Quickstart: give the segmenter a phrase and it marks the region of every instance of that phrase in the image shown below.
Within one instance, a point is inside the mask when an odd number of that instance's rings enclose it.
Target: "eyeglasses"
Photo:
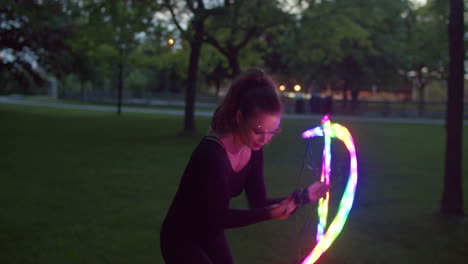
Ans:
[[[281,128],[277,128],[272,130],[264,129],[261,125],[257,125],[259,126],[251,127],[251,130],[257,135],[262,135],[264,134],[270,136],[276,135],[280,133],[282,131]]]

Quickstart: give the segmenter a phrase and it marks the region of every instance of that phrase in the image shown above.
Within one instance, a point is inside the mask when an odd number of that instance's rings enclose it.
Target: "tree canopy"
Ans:
[[[142,93],[168,91],[185,94],[189,91],[219,90],[222,83],[249,67],[256,66],[262,67],[282,80],[295,80],[306,86],[313,84],[332,85],[343,83],[351,90],[367,90],[374,86],[381,90],[398,90],[415,77],[419,78],[420,88],[430,81],[446,79],[448,66],[447,33],[448,4],[443,1],[429,0],[426,5],[418,6],[407,0],[339,0],[319,1],[305,0],[283,1],[257,1],[237,0],[215,1],[190,0],[178,1],[149,1],[46,0],[42,1],[5,1],[0,6],[2,21],[0,26],[1,78],[10,85],[1,88],[0,93],[16,91],[39,92],[51,77],[63,84],[72,75],[88,89],[130,90]],[[165,42],[170,36],[176,41],[174,46],[169,45]],[[66,85],[61,85],[62,89],[72,89]],[[121,78],[118,72],[122,65]]]

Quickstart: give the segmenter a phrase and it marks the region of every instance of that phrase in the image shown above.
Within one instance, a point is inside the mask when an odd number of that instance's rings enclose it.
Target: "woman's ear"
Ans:
[[[240,127],[243,121],[243,116],[241,111],[239,109],[236,113],[236,123],[238,127]]]

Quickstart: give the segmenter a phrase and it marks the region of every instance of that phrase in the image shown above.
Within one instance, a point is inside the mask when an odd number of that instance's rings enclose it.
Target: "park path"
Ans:
[[[27,100],[5,96],[0,96],[0,103],[9,104],[41,106],[59,108],[73,109],[99,111],[116,112],[116,106],[100,106],[76,104],[46,102]],[[445,121],[441,119],[411,118],[393,118],[375,117],[353,116],[336,115],[334,119],[350,121],[384,122],[387,123],[401,123],[424,124],[444,124]],[[157,109],[141,108],[122,106],[122,113],[142,113],[153,114],[176,115],[184,115],[184,110]],[[312,120],[316,121],[321,119],[322,115],[301,114],[303,115],[295,114],[284,114],[283,117],[289,119],[299,119]],[[196,111],[195,116],[204,116],[208,117],[212,116],[213,111]],[[468,120],[464,120],[464,125],[468,125]]]

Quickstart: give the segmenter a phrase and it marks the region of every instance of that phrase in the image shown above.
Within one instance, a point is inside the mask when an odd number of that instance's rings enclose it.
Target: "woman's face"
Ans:
[[[270,142],[270,141],[275,134],[279,133],[280,127],[281,113],[274,114],[260,113],[255,115],[249,119],[242,119],[242,117],[238,118],[239,125],[240,131],[240,136],[243,143],[252,150],[258,150],[264,145]]]

